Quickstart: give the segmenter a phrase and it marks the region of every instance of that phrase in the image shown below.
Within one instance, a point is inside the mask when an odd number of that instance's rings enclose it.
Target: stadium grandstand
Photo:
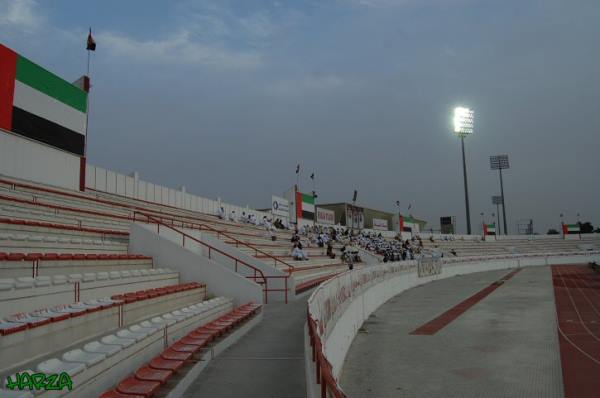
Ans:
[[[496,233],[496,224],[481,223],[481,233],[433,232],[420,217],[357,206],[355,190],[353,203],[317,204],[317,194],[302,192],[298,182],[284,194],[272,194],[272,207],[259,210],[144,181],[137,172],[127,175],[88,162],[87,133],[90,79],[86,74],[72,83],[0,43],[0,391],[0,398],[102,397],[109,398],[274,396],[278,397],[451,397],[508,396],[586,398],[600,396],[600,234],[582,232],[581,223],[561,225],[561,232],[551,235],[512,235]],[[88,52],[97,46],[89,31]]]

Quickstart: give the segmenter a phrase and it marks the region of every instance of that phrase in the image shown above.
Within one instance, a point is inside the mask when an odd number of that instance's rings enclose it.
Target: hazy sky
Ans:
[[[98,47],[92,58],[92,88],[89,134],[89,162],[121,172],[139,171],[143,179],[174,187],[185,185],[190,192],[252,207],[269,207],[271,193],[280,194],[295,183],[295,164],[302,164],[301,188],[312,190],[308,175],[315,170],[320,202],[350,201],[353,189],[359,189],[359,204],[395,212],[395,200],[439,229],[439,216],[456,215],[460,232],[465,230],[464,201],[459,140],[451,134],[451,110],[458,105],[473,107],[476,113],[475,134],[466,140],[473,231],[479,230],[480,213],[494,213],[490,197],[499,192],[498,174],[489,170],[489,155],[508,153],[512,167],[504,175],[509,231],[516,232],[516,220],[533,217],[536,231],[543,232],[559,223],[559,213],[565,213],[565,221],[588,220],[600,225],[600,0],[426,0],[164,1],[0,0],[0,42],[71,81],[85,72],[87,28],[92,26]]]

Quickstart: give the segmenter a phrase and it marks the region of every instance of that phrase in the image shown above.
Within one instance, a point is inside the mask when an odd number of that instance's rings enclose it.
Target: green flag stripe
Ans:
[[[23,56],[19,56],[17,60],[16,77],[17,80],[54,98],[84,113],[87,111],[87,93],[36,64],[30,61]]]
[[[311,195],[306,194],[302,194],[302,199],[303,203],[313,204],[314,206],[314,197]]]

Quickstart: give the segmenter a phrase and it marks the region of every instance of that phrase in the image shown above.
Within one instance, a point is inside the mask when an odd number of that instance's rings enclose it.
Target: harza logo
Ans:
[[[46,390],[62,390],[66,387],[70,391],[73,385],[72,380],[69,374],[65,372],[58,374],[32,373],[25,372],[17,373],[14,376],[6,378],[6,388],[9,390],[30,390],[34,391]]]

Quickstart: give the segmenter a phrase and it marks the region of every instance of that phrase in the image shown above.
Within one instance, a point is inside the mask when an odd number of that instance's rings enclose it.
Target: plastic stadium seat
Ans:
[[[103,337],[102,336],[101,343],[111,345],[117,345],[123,348],[129,347],[129,346],[133,345],[136,341],[137,340],[125,338],[121,338],[111,334]]]
[[[108,357],[113,355],[122,350],[121,346],[119,345],[107,344],[103,344],[97,341],[93,341],[84,345],[83,350],[87,352],[94,353],[98,353],[103,354]]]
[[[173,373],[171,370],[155,369],[151,368],[147,366],[140,367],[135,373],[135,378],[146,381],[154,381],[163,384],[171,377]]]
[[[143,396],[148,398],[153,396],[160,387],[161,383],[159,382],[151,381],[139,380],[134,377],[129,377],[119,383],[116,389],[119,392],[127,394],[134,394]]]
[[[178,360],[169,360],[158,356],[153,359],[149,362],[148,366],[154,369],[165,370],[170,370],[174,372],[181,368],[185,364],[184,361]]]
[[[149,323],[151,322],[143,321],[145,322],[143,322],[139,324],[130,326],[129,329],[130,330],[134,333],[145,333],[146,335],[150,335],[158,331],[158,328]]]
[[[179,353],[179,352],[186,353],[195,353],[200,350],[200,346],[196,345],[189,345],[184,343],[180,341],[178,341],[170,346],[169,349]]]
[[[142,398],[145,396],[141,395],[125,394],[119,392],[115,390],[111,390],[111,391],[104,392],[100,397],[101,398]]]
[[[9,291],[13,289],[14,288],[15,280],[12,278],[4,278],[0,279],[0,291]]]
[[[47,276],[40,276],[36,277],[34,282],[36,287],[40,287],[49,286],[52,284],[52,280],[51,277]]]
[[[27,261],[36,261],[42,258],[44,254],[40,253],[30,253],[26,255],[24,259]]]
[[[38,364],[37,369],[41,372],[49,373],[49,374],[65,372],[72,376],[73,376],[85,370],[86,366],[84,363],[66,362],[60,360],[56,358],[52,358],[42,362]]]
[[[135,341],[140,341],[147,337],[148,333],[146,332],[133,332],[127,329],[123,329],[116,332],[117,337],[121,338],[132,339],[137,340]]]
[[[191,352],[182,352],[176,351],[170,348],[165,349],[160,355],[163,359],[171,360],[184,361],[188,360],[192,357],[193,353]]]
[[[44,260],[58,260],[58,254],[56,253],[45,253],[44,256]]]
[[[205,346],[209,343],[210,339],[208,336],[205,338],[195,338],[188,335],[184,337],[179,340],[182,344],[191,345],[195,345],[200,347],[204,347]]]
[[[0,321],[0,335],[6,335],[19,332],[24,330],[28,328],[28,325],[23,323],[19,323],[1,320]]]
[[[35,279],[31,277],[17,277],[15,281],[15,285],[14,286],[16,289],[31,288],[34,286]]]
[[[63,361],[70,362],[84,363],[88,367],[89,367],[100,362],[106,358],[105,354],[99,353],[92,353],[84,351],[80,349],[76,349],[64,353],[62,357]]]
[[[22,253],[9,253],[7,257],[7,260],[10,261],[22,261],[25,257],[26,256]]]

